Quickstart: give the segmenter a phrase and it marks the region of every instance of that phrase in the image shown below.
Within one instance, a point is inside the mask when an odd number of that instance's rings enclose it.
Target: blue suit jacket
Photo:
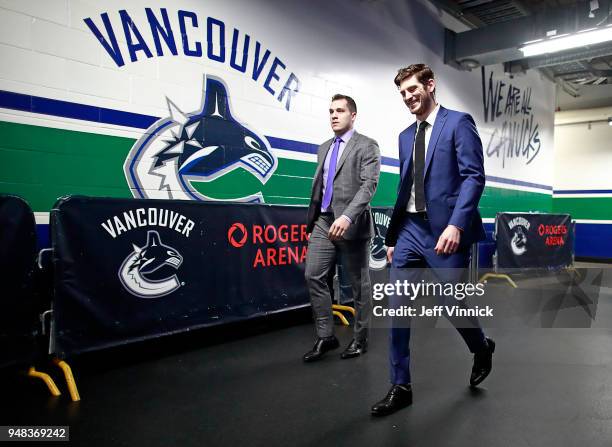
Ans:
[[[462,229],[461,246],[469,246],[474,242],[485,238],[485,234],[477,207],[485,185],[484,165],[482,144],[473,119],[469,114],[447,109],[440,106],[432,131],[426,154],[424,184],[427,213],[435,240],[450,223]],[[400,184],[397,199],[385,241],[387,246],[395,246],[400,231],[406,215],[406,208],[412,184],[413,154],[416,126],[416,122],[399,134]]]

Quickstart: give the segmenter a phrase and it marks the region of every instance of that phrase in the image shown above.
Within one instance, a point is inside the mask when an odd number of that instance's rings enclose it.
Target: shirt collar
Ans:
[[[348,142],[355,132],[355,129],[353,128],[339,136],[345,144]],[[335,139],[337,137],[334,137],[334,141]]]
[[[440,103],[439,105],[438,103],[434,109],[424,121],[426,121],[429,125],[433,127],[434,124],[440,107]],[[417,129],[422,121],[417,120]]]

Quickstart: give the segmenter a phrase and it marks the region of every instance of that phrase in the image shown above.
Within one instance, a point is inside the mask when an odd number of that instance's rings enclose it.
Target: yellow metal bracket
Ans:
[[[343,325],[348,326],[349,326],[349,323],[345,316],[339,311],[345,311],[349,312],[354,316],[355,316],[355,312],[354,308],[350,306],[346,306],[337,304],[333,304],[332,307],[333,315],[337,316],[339,318]]]
[[[348,321],[342,313],[338,311],[333,311],[332,313],[339,318],[343,325],[348,326],[349,326],[349,322]]]
[[[480,283],[486,282],[489,278],[503,279],[507,280],[512,287],[517,288],[517,286],[515,282],[511,279],[509,275],[505,274],[493,273],[485,273],[479,280]]]
[[[353,307],[349,306],[341,305],[337,304],[333,304],[332,307],[332,309],[337,310],[341,310],[350,312],[354,317],[355,315],[355,310]]]
[[[42,372],[36,371],[35,367],[30,367],[27,374],[29,378],[30,377],[40,379],[45,383],[50,392],[54,396],[60,396],[61,394],[58,388],[52,378],[47,374]]]
[[[66,382],[71,398],[73,402],[80,401],[80,396],[70,366],[66,362],[55,357],[52,361],[56,365],[63,371]]]

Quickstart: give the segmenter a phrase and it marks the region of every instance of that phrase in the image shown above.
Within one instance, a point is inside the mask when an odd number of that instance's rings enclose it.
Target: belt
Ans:
[[[415,217],[420,218],[426,221],[429,221],[428,216],[426,211],[421,211],[423,212],[409,212],[406,214],[410,217]]]

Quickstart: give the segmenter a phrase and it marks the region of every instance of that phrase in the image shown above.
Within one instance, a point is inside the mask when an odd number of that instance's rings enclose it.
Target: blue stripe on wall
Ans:
[[[590,190],[554,190],[554,194],[556,195],[561,194],[608,194],[612,193],[612,190],[596,189],[592,189]]]
[[[550,191],[554,190],[552,186],[539,184],[512,179],[508,179],[494,176],[487,175],[486,180],[499,183],[512,185],[530,187]]]
[[[272,148],[274,148],[295,151],[304,153],[315,154],[317,153],[318,145],[302,142],[274,137],[270,136],[266,136]]]
[[[149,128],[159,117],[116,110],[94,106],[28,95],[0,90],[0,108],[9,109],[93,122],[144,129]],[[318,145],[299,141],[266,136],[272,147],[282,149],[311,154],[316,154]],[[399,167],[399,161],[390,157],[382,157],[382,164],[390,166]]]
[[[607,224],[576,223],[576,237],[575,256],[580,257],[607,258],[612,258],[612,225]]]
[[[612,224],[602,224],[576,223],[575,246],[575,257],[600,258],[608,259],[612,258]],[[479,244],[479,267],[492,267],[492,256],[495,250],[495,242],[492,238],[492,234],[494,230],[494,223],[484,223],[487,239]]]
[[[5,91],[0,91],[0,107],[10,109],[48,115],[94,122],[132,127],[145,129],[159,119],[158,117],[93,106],[46,98]]]
[[[50,248],[51,246],[50,235],[50,231],[49,224],[37,224],[36,227],[37,244],[39,250],[46,248]]]
[[[391,157],[382,156],[381,159],[381,163],[385,165],[397,167],[399,168],[400,164],[398,159],[391,158]]]
[[[279,138],[270,136],[266,136],[272,148],[282,149],[311,154],[316,154],[318,149],[318,145],[298,141]],[[391,157],[381,156],[381,163],[388,166],[399,167],[399,160]]]

